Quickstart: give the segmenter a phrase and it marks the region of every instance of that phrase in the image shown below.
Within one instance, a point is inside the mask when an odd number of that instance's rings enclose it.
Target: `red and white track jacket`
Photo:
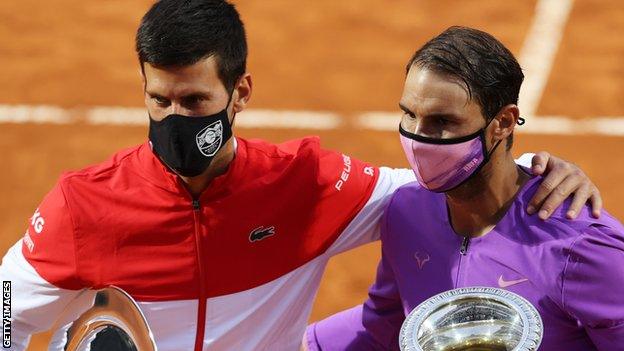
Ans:
[[[120,152],[104,163],[78,171],[64,174],[34,213],[25,236],[8,251],[0,267],[0,279],[12,281],[12,350],[24,350],[32,334],[49,329],[71,301],[79,297],[92,299],[93,289],[114,285],[126,290],[138,303],[152,329],[159,350],[297,350],[306,326],[313,300],[328,259],[335,254],[378,239],[378,222],[388,198],[399,186],[414,180],[413,171],[377,168],[339,153],[320,149],[318,138],[312,137],[276,145],[258,140],[237,139],[237,153],[226,174],[216,178],[198,200],[194,201],[177,177],[162,165],[146,144]],[[51,350],[63,350],[65,329],[55,334]]]

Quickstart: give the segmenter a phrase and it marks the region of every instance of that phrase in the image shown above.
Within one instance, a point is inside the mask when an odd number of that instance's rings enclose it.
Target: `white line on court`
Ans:
[[[39,123],[62,124],[66,124],[71,123],[72,119],[71,116],[66,109],[59,107],[47,105],[0,105],[0,122],[7,123]]]
[[[567,21],[573,5],[573,0],[538,0],[536,6],[532,24],[528,32],[523,46],[519,56],[519,62],[523,69],[525,77],[519,96],[519,107],[522,114],[529,117],[534,116],[538,107],[552,68]]]
[[[147,125],[148,119],[145,108],[115,107],[70,108],[68,109],[56,106],[44,105],[0,105],[0,123],[12,123],[16,124],[33,123],[67,124],[82,123],[92,125],[130,125],[142,126]],[[345,120],[339,115],[331,112],[296,110],[276,110],[254,109],[245,111],[236,118],[236,126],[244,128],[304,129],[319,130],[328,130],[341,128]]]
[[[588,134],[614,136],[624,136],[624,116],[620,117],[595,117],[579,119],[573,119],[568,117],[558,116],[536,116],[526,118],[526,123],[521,126],[516,126],[515,132],[523,134],[540,134],[563,135],[579,135]],[[382,131],[397,131],[400,118],[400,112],[383,112],[370,112],[364,113],[358,116],[357,123],[361,128]]]
[[[340,127],[342,123],[342,119],[336,113],[317,111],[277,110],[270,110],[256,109],[247,111],[239,115],[236,120],[236,125],[245,128],[266,128],[289,129],[317,129],[321,130],[336,129]],[[89,124],[147,125],[147,114],[145,108],[103,107],[95,107],[85,111],[85,121]]]
[[[351,118],[330,112],[250,109],[245,111],[237,116],[236,126],[243,128],[288,129],[330,130],[353,127],[363,129],[381,131],[397,131],[401,112],[365,112]],[[0,123],[24,124],[28,123],[37,124],[45,123],[52,124],[72,124],[81,123],[93,125],[146,126],[148,118],[144,108],[111,107],[77,108],[69,109],[56,106],[44,105],[0,105]],[[543,117],[528,117],[525,125],[515,128],[518,133],[537,134],[573,135],[588,134],[620,136],[624,136],[624,117],[605,117],[576,119],[560,116],[547,116]]]

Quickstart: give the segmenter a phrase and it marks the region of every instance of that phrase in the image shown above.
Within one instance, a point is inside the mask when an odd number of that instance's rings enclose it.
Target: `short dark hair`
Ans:
[[[244,26],[237,11],[233,5],[224,0],[161,0],[156,2],[144,16],[141,22],[136,35],[136,50],[142,67],[145,62],[158,67],[185,66],[193,64],[207,57],[214,56],[216,60],[219,77],[227,90],[231,92],[238,79],[246,72],[247,47],[246,36]]]
[[[413,65],[423,68],[428,69],[460,79],[466,86],[469,98],[479,103],[482,112],[487,122],[494,118],[501,108],[509,104],[517,104],[521,84],[524,78],[521,68],[514,56],[503,44],[490,34],[476,29],[454,25],[429,41],[412,56],[406,68],[407,73]],[[507,141],[507,149],[511,148],[513,134]]]

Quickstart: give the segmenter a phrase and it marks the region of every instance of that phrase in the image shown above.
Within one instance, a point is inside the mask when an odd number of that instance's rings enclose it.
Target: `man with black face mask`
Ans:
[[[567,218],[565,211],[559,209],[545,222],[527,214],[525,208],[539,187],[541,179],[515,163],[510,152],[514,128],[523,123],[517,104],[523,73],[513,55],[490,34],[466,27],[452,27],[431,40],[418,50],[410,61],[400,106],[404,113],[399,128],[401,144],[418,181],[399,188],[392,197],[381,222],[382,259],[378,268],[376,281],[369,291],[369,299],[362,305],[335,315],[310,327],[304,344],[308,350],[399,350],[399,330],[408,313],[429,298],[452,289],[468,287],[493,287],[506,289],[522,296],[536,308],[543,322],[543,339],[538,350],[549,351],[623,350],[624,343],[624,226],[606,213],[599,219],[592,218],[588,207],[584,206],[575,222]],[[444,342],[462,333],[442,324],[437,341]],[[524,349],[507,344],[500,349]],[[471,320],[465,314],[456,324]]]
[[[189,118],[183,115],[172,114],[160,121],[156,121],[150,115],[149,128],[149,138],[153,151],[166,166],[181,176],[188,177],[196,177],[201,175],[210,165],[213,159],[223,144],[228,142],[232,136],[232,129],[229,122],[227,108],[231,103],[232,93],[229,93],[228,101],[224,109],[213,115]]]
[[[24,349],[31,334],[48,329],[73,298],[89,289],[115,285],[125,290],[137,301],[151,327],[159,350],[293,350],[298,348],[324,268],[331,255],[378,239],[378,221],[389,196],[396,188],[415,179],[412,171],[378,168],[337,152],[322,149],[318,138],[312,137],[279,144],[233,137],[232,128],[236,115],[246,108],[252,92],[252,77],[246,70],[247,47],[243,25],[234,6],[222,0],[165,0],[155,3],[142,20],[135,40],[144,80],[145,102],[150,121],[149,142],[118,153],[103,164],[64,174],[33,215],[25,238],[10,249],[0,268],[1,279],[13,281],[13,349]],[[573,191],[581,206],[590,196],[600,209],[600,199],[595,188],[577,168],[543,154],[535,160],[541,171],[552,170],[548,184],[562,187],[544,202],[543,210],[552,210]],[[60,329],[50,350],[61,350],[65,333]],[[553,187],[546,187],[534,202],[538,208]]]

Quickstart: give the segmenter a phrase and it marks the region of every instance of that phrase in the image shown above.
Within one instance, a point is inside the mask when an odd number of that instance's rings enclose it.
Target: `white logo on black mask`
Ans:
[[[199,150],[204,156],[211,157],[215,155],[220,148],[222,144],[223,140],[223,126],[221,120],[219,120],[201,130],[196,136],[196,143]]]

